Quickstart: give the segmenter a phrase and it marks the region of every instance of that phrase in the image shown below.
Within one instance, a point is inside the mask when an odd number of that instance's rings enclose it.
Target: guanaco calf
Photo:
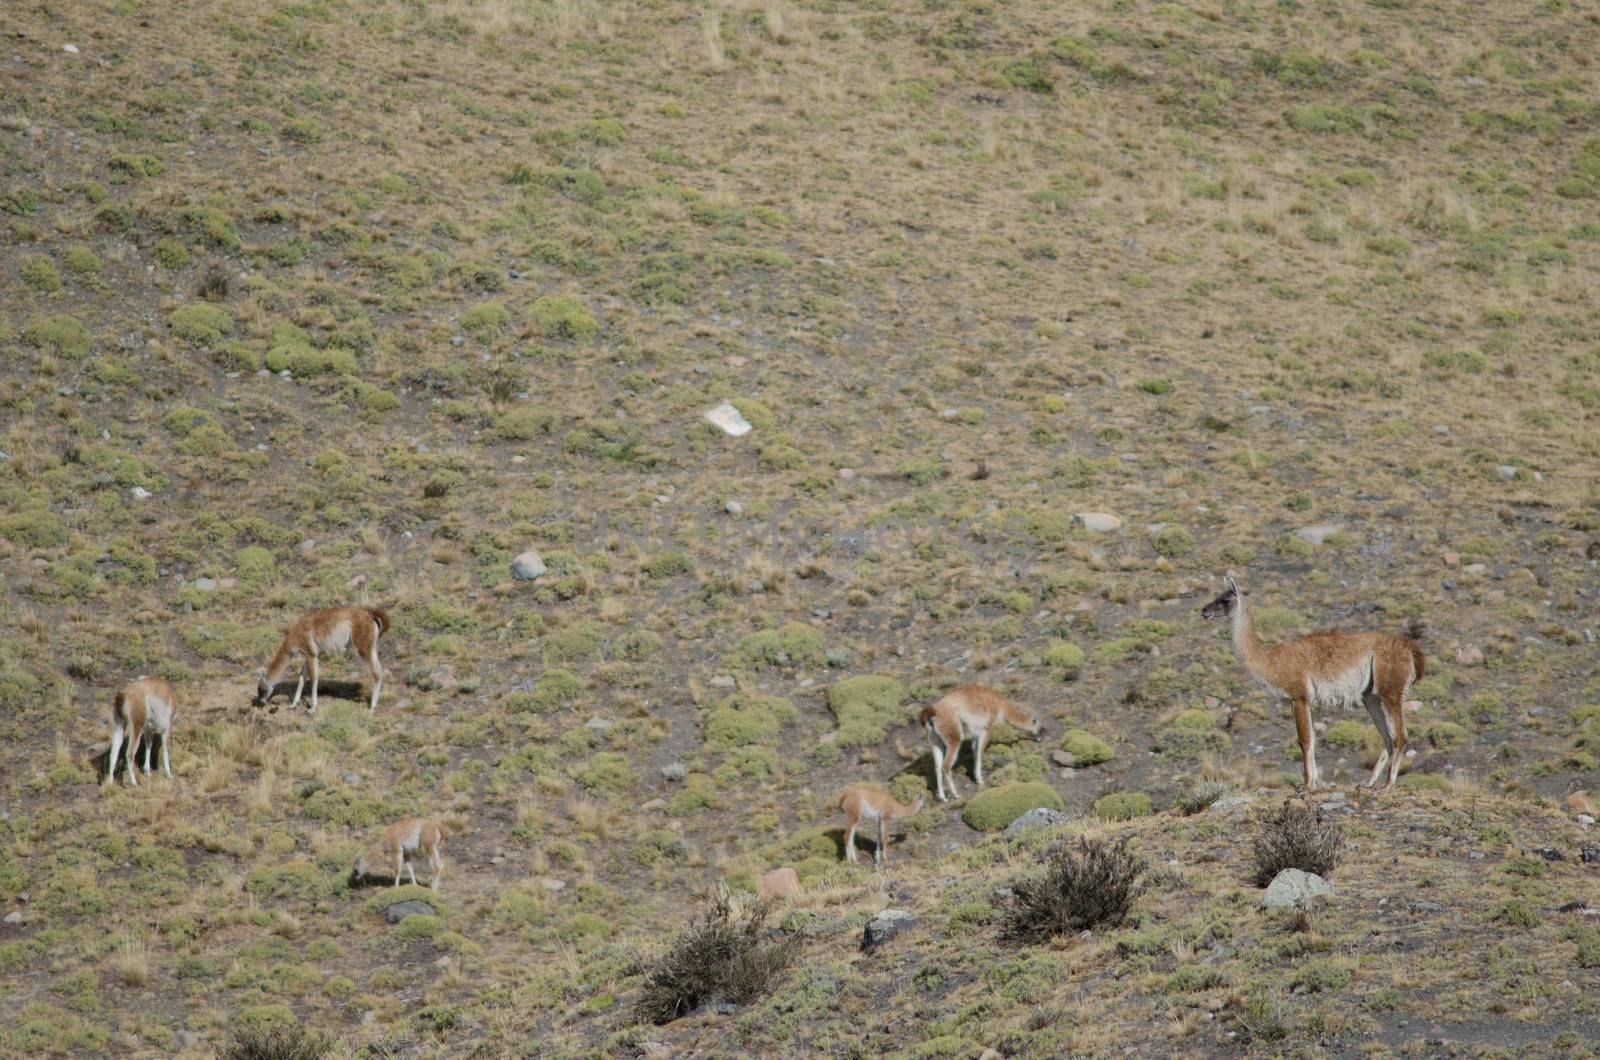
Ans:
[[[1041,719],[1026,712],[992,689],[975,684],[966,684],[958,687],[921,712],[919,720],[927,731],[933,754],[938,801],[947,801],[946,787],[951,797],[957,797],[953,771],[962,741],[970,739],[973,752],[973,778],[979,787],[983,787],[982,755],[992,727],[996,722],[1004,721],[1038,738],[1043,729]]]
[[[379,637],[390,628],[389,616],[383,609],[353,606],[341,606],[314,611],[293,624],[260,678],[255,703],[264,706],[296,657],[303,661],[291,707],[299,706],[308,668],[311,680],[310,712],[315,713],[318,702],[319,662],[322,655],[339,655],[351,648],[373,684],[368,711],[375,711],[384,673],[378,658]]]
[[[855,787],[848,790],[840,799],[840,809],[844,812],[846,820],[845,853],[848,863],[857,864],[858,858],[855,843],[856,831],[862,822],[877,823],[878,836],[873,855],[874,867],[881,867],[886,861],[887,835],[887,823],[889,819],[909,818],[920,812],[924,804],[924,798],[919,795],[910,807],[901,803],[885,792],[865,787]]]
[[[175,693],[171,683],[159,677],[141,676],[128,684],[117,693],[113,700],[111,745],[106,777],[107,782],[114,780],[119,755],[127,739],[126,771],[129,785],[137,785],[136,757],[142,741],[144,746],[144,769],[147,776],[151,773],[151,755],[154,738],[159,735],[161,742],[161,763],[164,774],[171,779],[169,747],[171,730],[176,706]]]
[[[1267,650],[1259,642],[1247,602],[1230,572],[1224,579],[1224,593],[1202,609],[1202,618],[1230,617],[1234,651],[1247,670],[1275,696],[1292,702],[1301,751],[1304,781],[1309,790],[1321,785],[1315,754],[1315,736],[1310,711],[1312,705],[1351,708],[1363,702],[1383,740],[1384,748],[1367,783],[1374,788],[1387,770],[1386,786],[1392,786],[1397,778],[1408,741],[1405,727],[1406,695],[1414,681],[1422,679],[1426,659],[1414,638],[1380,633],[1343,633],[1327,629]]]
[[[411,884],[417,883],[412,860],[414,855],[420,852],[427,858],[432,874],[430,884],[431,890],[438,891],[443,869],[440,847],[445,836],[440,824],[433,819],[408,817],[397,822],[387,828],[383,836],[382,849],[385,861],[392,859],[394,870],[394,887],[400,886],[402,874],[408,874]],[[356,877],[364,878],[371,867],[366,856],[361,856],[355,868]]]

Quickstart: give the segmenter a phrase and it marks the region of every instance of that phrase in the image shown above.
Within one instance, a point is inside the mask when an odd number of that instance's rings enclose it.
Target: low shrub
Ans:
[[[636,1008],[639,1019],[658,1025],[686,1016],[708,1003],[721,999],[738,1005],[764,996],[799,954],[795,936],[769,940],[766,923],[772,907],[759,901],[742,918],[725,891],[714,898],[700,920],[687,928],[661,954],[643,968],[643,982]]]
[[[1342,847],[1342,828],[1335,822],[1324,820],[1320,810],[1290,798],[1263,826],[1253,840],[1254,880],[1258,886],[1266,886],[1283,869],[1294,868],[1326,877],[1336,868]]]
[[[1059,841],[1042,853],[1043,872],[1016,882],[1004,913],[1001,939],[1014,944],[1036,944],[1102,926],[1115,927],[1124,921],[1141,891],[1140,876],[1147,864],[1128,850],[1126,839],[1115,842],[1081,837],[1074,841]]]

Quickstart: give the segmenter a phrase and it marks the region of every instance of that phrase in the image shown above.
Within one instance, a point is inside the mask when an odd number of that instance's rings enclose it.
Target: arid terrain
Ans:
[[[1286,0],[1206,3],[1016,0],[481,0],[17,0],[0,9],[0,1029],[0,1056],[205,1056],[263,1027],[312,1028],[342,1057],[662,1057],[1597,1056],[1600,1044],[1600,837],[1576,792],[1600,793],[1600,9],[1591,1]],[[1234,660],[1226,624],[1199,617],[1232,569],[1269,643],[1323,629],[1424,630],[1407,768],[1391,791],[1357,792],[1380,748],[1365,711],[1317,713],[1324,816],[1342,827],[1332,895],[1295,915],[1262,910],[1251,842],[1300,781],[1294,721]],[[740,905],[780,865],[802,884],[769,918],[795,959],[766,993],[655,1025],[637,1007],[653,962],[720,890]],[[989,789],[1060,805],[1073,820],[1005,838],[976,810],[964,751],[955,802],[937,803],[920,709],[962,682],[989,684],[1044,721],[1040,741],[1001,729],[984,756]],[[1147,867],[1125,921],[1027,945],[1002,937],[1013,889],[1056,841],[1122,838]],[[386,607],[383,697],[370,715],[354,659],[325,662],[319,711],[252,705],[258,672],[300,614],[343,602]],[[99,783],[115,690],[147,672],[178,687],[169,779]],[[446,826],[440,891],[351,877],[388,822],[418,813]],[[930,803],[897,827],[884,872],[843,862],[840,792],[859,782]],[[863,953],[862,930],[885,907],[916,918],[903,933]],[[751,430],[732,436],[703,417],[727,401]],[[387,907],[421,898],[434,912],[388,923]],[[523,580],[512,560],[532,550],[544,572]]]

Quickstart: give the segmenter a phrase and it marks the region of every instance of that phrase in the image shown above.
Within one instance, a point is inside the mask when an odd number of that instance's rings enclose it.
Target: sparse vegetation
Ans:
[[[745,1004],[767,995],[793,962],[797,952],[794,938],[768,939],[765,926],[771,907],[759,901],[747,910],[737,909],[725,892],[716,895],[697,923],[684,930],[659,956],[645,966],[637,1009],[640,1019],[660,1025],[686,1016],[712,1000],[724,1000],[733,1004]]]
[[[1326,877],[1333,873],[1342,854],[1343,831],[1336,822],[1324,820],[1319,810],[1299,800],[1289,799],[1263,823],[1252,840],[1253,878],[1258,886],[1266,886],[1281,870],[1293,868]]]
[[[1127,918],[1141,891],[1140,878],[1146,867],[1145,861],[1130,851],[1125,840],[1113,842],[1082,838],[1057,841],[1041,856],[1041,870],[1016,881],[1004,915],[1003,938],[1015,944],[1046,944],[1052,939],[1102,927],[1117,927]]]

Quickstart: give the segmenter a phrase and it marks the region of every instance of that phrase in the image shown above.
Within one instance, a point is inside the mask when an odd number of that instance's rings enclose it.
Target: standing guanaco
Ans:
[[[1026,712],[992,689],[976,684],[966,684],[958,687],[921,712],[919,720],[927,731],[933,754],[938,801],[947,801],[946,787],[951,797],[957,797],[953,771],[962,741],[970,739],[973,752],[973,778],[979,787],[984,786],[982,757],[992,726],[999,721],[1005,721],[1037,738],[1042,731],[1042,719]]]
[[[910,807],[899,802],[886,792],[859,786],[848,790],[840,799],[840,809],[844,812],[846,820],[845,853],[847,861],[853,865],[858,862],[855,838],[858,827],[862,822],[877,822],[878,838],[873,853],[873,862],[876,869],[886,863],[887,823],[889,819],[909,818],[920,812],[924,804],[924,798],[919,795]]]
[[[1426,659],[1414,638],[1374,632],[1348,634],[1328,629],[1266,650],[1259,642],[1247,603],[1231,572],[1224,577],[1224,593],[1201,610],[1202,618],[1230,617],[1232,624],[1232,641],[1236,654],[1247,670],[1275,696],[1292,702],[1302,757],[1304,784],[1310,790],[1322,785],[1315,757],[1315,734],[1310,713],[1312,705],[1349,708],[1363,702],[1383,740],[1384,747],[1367,784],[1374,788],[1387,770],[1386,786],[1392,786],[1398,776],[1408,740],[1405,727],[1406,695],[1413,682],[1422,678]]]
[[[341,606],[314,611],[304,616],[291,626],[278,650],[260,677],[255,704],[264,706],[296,657],[303,659],[291,707],[299,706],[308,668],[311,680],[310,712],[315,713],[318,701],[319,661],[322,655],[339,655],[351,648],[372,682],[369,711],[375,711],[384,673],[378,658],[379,637],[390,628],[389,616],[383,609],[355,606]]]
[[[417,884],[412,857],[419,852],[427,858],[432,874],[429,887],[437,893],[442,876],[443,865],[440,847],[445,834],[440,824],[433,819],[408,817],[389,826],[384,834],[381,848],[385,861],[392,859],[394,869],[393,887],[400,886],[402,875],[409,875],[409,882]],[[356,878],[365,878],[370,866],[367,857],[361,856],[355,868]]]
[[[141,676],[125,686],[114,697],[112,713],[113,728],[106,777],[107,782],[113,781],[119,756],[127,737],[126,769],[128,784],[137,786],[135,759],[142,741],[144,746],[144,769],[147,776],[151,773],[151,751],[155,736],[161,738],[161,763],[164,774],[171,779],[170,758],[170,735],[176,707],[175,693],[171,683],[159,677]]]

